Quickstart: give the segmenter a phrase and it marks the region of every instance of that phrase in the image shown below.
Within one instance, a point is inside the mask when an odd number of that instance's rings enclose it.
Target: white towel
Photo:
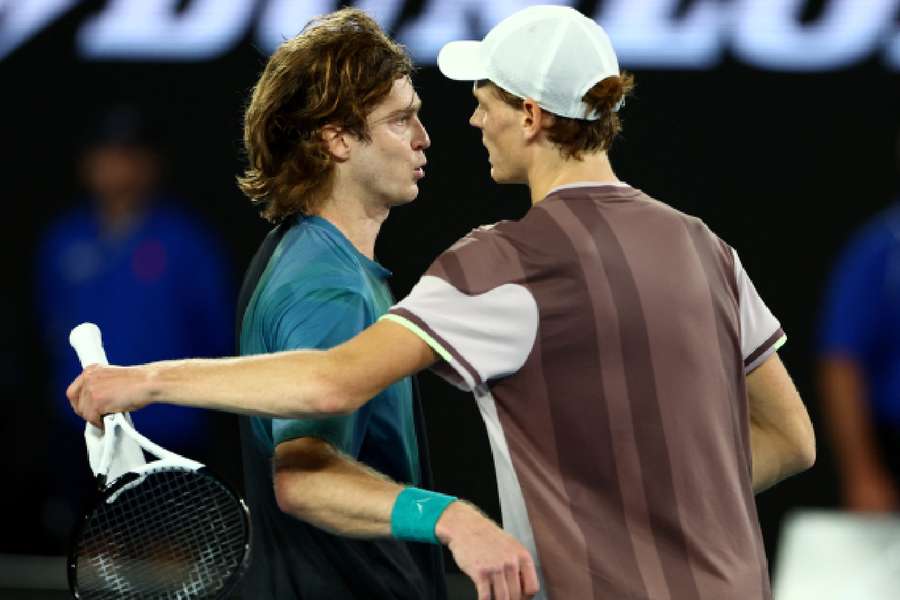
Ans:
[[[104,475],[107,483],[111,482],[126,472],[146,464],[143,452],[136,441],[124,434],[118,423],[119,418],[126,419],[130,425],[132,420],[127,412],[117,415],[108,415],[104,417],[104,429],[100,429],[89,423],[86,424],[84,433],[90,466],[95,476]],[[109,462],[104,465],[104,459]]]

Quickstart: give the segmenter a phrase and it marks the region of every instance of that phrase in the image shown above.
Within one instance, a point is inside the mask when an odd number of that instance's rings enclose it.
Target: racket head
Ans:
[[[192,469],[177,465],[164,465],[124,474],[102,490],[76,530],[71,543],[68,558],[68,586],[76,599],[95,600],[118,598],[133,599],[221,599],[229,596],[248,567],[251,553],[251,528],[249,510],[241,497],[229,486],[204,468]]]

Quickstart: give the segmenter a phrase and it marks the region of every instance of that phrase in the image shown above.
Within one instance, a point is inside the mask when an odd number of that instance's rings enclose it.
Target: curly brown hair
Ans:
[[[373,19],[359,9],[345,8],[310,21],[297,36],[283,43],[270,58],[253,91],[244,119],[244,143],[248,165],[243,175],[237,178],[239,188],[254,203],[262,206],[261,215],[274,224],[298,213],[312,214],[329,194],[333,184],[334,162],[320,134],[321,128],[329,124],[337,125],[365,142],[370,140],[366,117],[389,94],[395,79],[412,76],[413,65],[403,46],[390,39]]]
[[[613,76],[602,80],[596,84],[582,97],[582,101],[595,112],[600,115],[599,119],[593,121],[556,116],[554,122],[547,130],[548,139],[559,147],[564,157],[580,160],[584,152],[608,151],[616,137],[622,131],[622,121],[618,111],[614,109],[621,104],[634,88],[634,77],[625,71],[618,76]],[[522,106],[523,99],[505,90],[492,82],[487,82],[501,100],[516,109]]]

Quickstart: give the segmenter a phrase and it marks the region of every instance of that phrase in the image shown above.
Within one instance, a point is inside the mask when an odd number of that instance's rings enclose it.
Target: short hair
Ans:
[[[411,76],[414,68],[404,47],[390,39],[373,19],[359,9],[345,8],[310,21],[297,36],[283,43],[272,55],[253,90],[244,118],[244,145],[249,165],[237,182],[242,192],[254,203],[262,206],[262,216],[275,224],[295,214],[312,214],[331,191],[336,166],[320,134],[323,125],[336,124],[365,142],[371,139],[366,119],[375,106],[388,95],[397,79]]]
[[[601,116],[596,120],[576,119],[555,115],[555,121],[547,130],[548,139],[559,148],[564,157],[580,159],[585,152],[608,151],[615,139],[622,130],[622,121],[617,109],[634,88],[634,77],[625,71],[619,75],[606,78],[597,83],[582,97],[582,101],[593,111]],[[492,82],[487,82],[499,98],[514,108],[521,108],[524,99],[511,93]]]

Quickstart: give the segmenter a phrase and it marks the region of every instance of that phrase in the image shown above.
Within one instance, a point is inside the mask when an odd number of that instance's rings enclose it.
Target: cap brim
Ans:
[[[446,44],[440,51],[437,60],[440,71],[447,77],[454,80],[471,81],[486,79],[487,75],[481,57],[481,41],[455,41]]]

